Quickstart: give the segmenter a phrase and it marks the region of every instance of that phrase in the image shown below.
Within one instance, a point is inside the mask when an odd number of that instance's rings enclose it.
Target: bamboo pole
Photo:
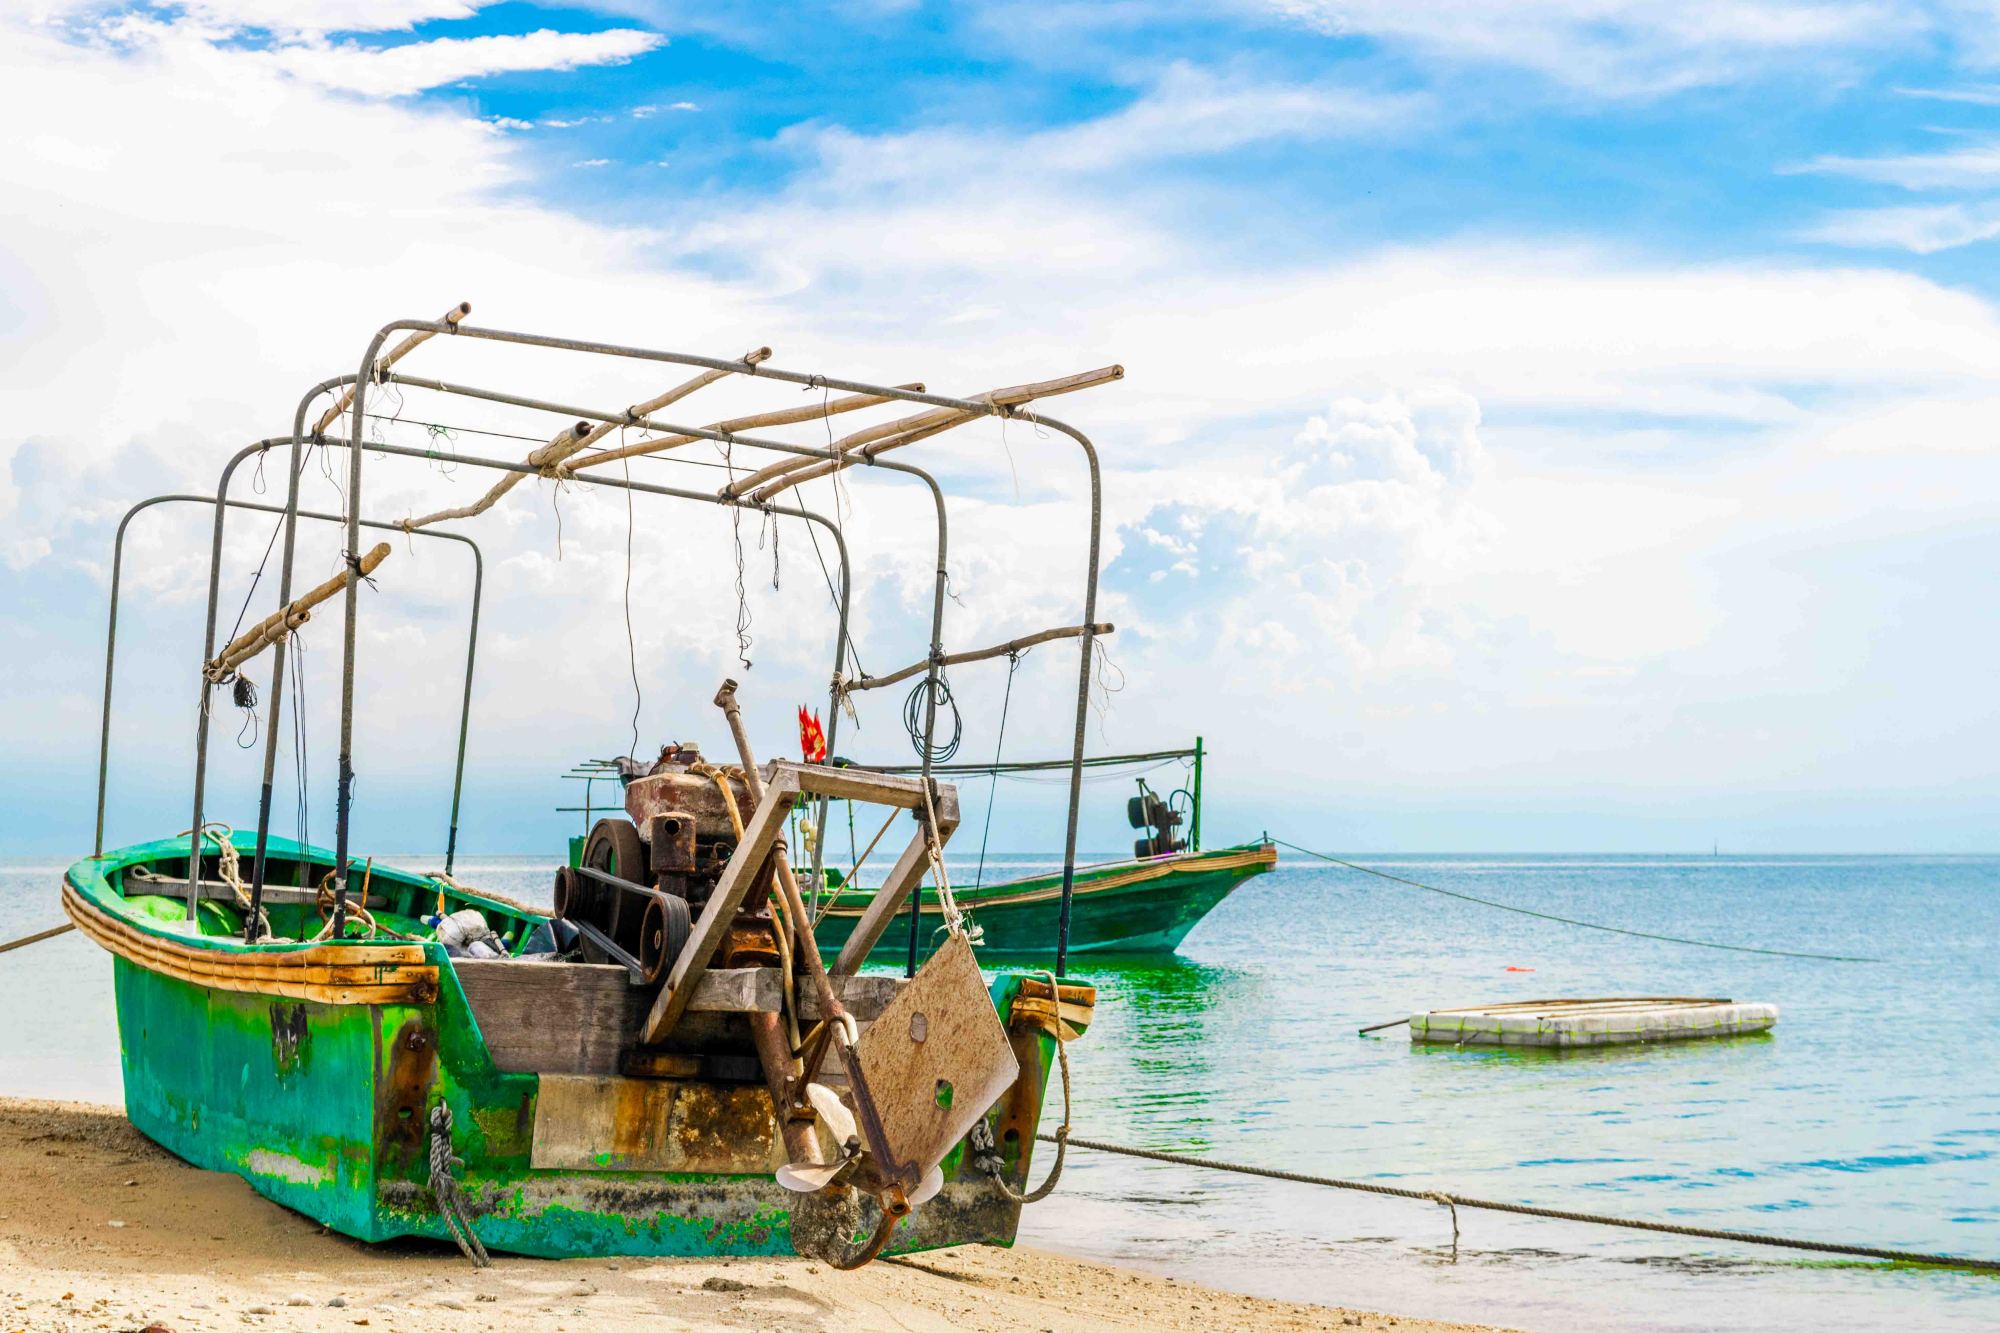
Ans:
[[[312,609],[344,589],[354,575],[355,567],[348,567],[263,620],[230,643],[204,670],[204,677],[218,683],[259,652],[287,636],[290,632],[310,619]],[[361,577],[367,577],[390,555],[391,547],[382,541],[359,559],[358,566]]]
[[[1079,637],[1087,632],[1094,636],[1110,635],[1116,627],[1108,622],[1048,629],[987,648],[946,655],[939,659],[939,666],[958,665],[1020,652],[1040,644],[1060,639]],[[930,665],[928,661],[920,661],[888,674],[880,676],[864,676],[844,684],[844,691],[849,692],[887,687],[924,671]]]
[[[427,515],[402,519],[398,525],[407,533],[447,520],[476,517],[488,510],[531,473],[523,472],[508,472],[479,499],[469,504],[437,511]],[[549,467],[574,451],[593,429],[589,422],[579,420],[570,425],[544,445],[531,452],[525,461],[538,468]]]
[[[863,445],[895,439],[900,443],[884,445],[893,448],[956,426],[983,414],[963,408],[938,408],[874,426],[835,442],[831,449],[838,453],[849,453]],[[999,409],[1012,408],[1037,399],[1073,392],[1122,379],[1125,370],[1118,364],[1055,379],[993,390],[969,400]],[[815,476],[851,465],[848,460],[831,465],[795,458],[780,461],[729,485],[724,493],[737,497],[761,487],[766,495],[786,488],[768,484],[790,473],[810,468]]]
[[[957,427],[975,418],[978,414],[963,413],[936,420],[920,428],[912,429],[877,440],[850,452],[849,456],[836,460],[805,459],[806,466],[768,482],[748,497],[758,503],[765,503],[786,491],[811,480],[843,470],[858,461],[871,461],[881,453],[913,444]]]
[[[881,395],[858,394],[804,407],[772,411],[710,424],[702,429],[723,433],[793,424],[829,417],[897,400]],[[577,459],[561,465],[564,472],[599,466],[617,460],[659,452],[699,440],[706,437],[678,434],[651,439]],[[895,387],[908,391],[923,392],[925,384],[918,382]]]
[[[411,333],[395,347],[378,357],[373,366],[378,377],[415,348],[435,335],[434,331],[420,330]],[[352,403],[354,387],[350,384],[343,392],[338,401],[324,413],[310,433],[316,437],[341,416]],[[469,302],[461,302],[440,318],[442,322],[455,328],[472,311]]]
[[[526,462],[546,474],[553,470],[559,476],[566,460],[619,427],[640,420],[700,389],[739,371],[712,369],[703,371],[654,398],[627,408],[624,419],[593,422],[579,420],[527,456]],[[407,532],[447,520],[476,517],[488,510],[530,474],[511,471],[495,482],[486,494],[473,503],[403,520],[399,526]],[[772,356],[770,347],[759,347],[739,358],[747,370]]]

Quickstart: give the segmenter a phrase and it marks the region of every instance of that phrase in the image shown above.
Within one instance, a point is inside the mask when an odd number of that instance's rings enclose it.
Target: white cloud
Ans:
[[[210,487],[228,443],[283,430],[304,385],[353,366],[365,335],[391,314],[429,315],[464,296],[481,322],[731,355],[770,341],[784,364],[967,392],[1121,360],[1125,383],[1050,406],[1090,430],[1105,457],[1111,650],[1132,682],[1106,720],[1105,745],[1156,741],[1164,728],[1206,728],[1274,786],[1327,770],[1460,785],[1510,770],[1589,787],[1817,773],[1892,780],[1880,736],[1923,719],[1861,678],[1893,641],[1959,661],[1936,632],[1870,637],[1876,622],[1954,599],[1859,587],[1845,563],[2000,519],[1986,384],[2000,341],[1989,302],[1907,275],[1862,268],[1670,262],[1583,243],[1474,241],[1232,265],[1188,239],[1119,169],[1158,158],[1161,133],[1210,153],[1290,130],[1304,93],[1181,76],[1133,111],[1041,138],[959,137],[982,172],[926,174],[923,155],[951,138],[799,131],[811,169],[784,195],[692,205],[657,230],[622,229],[524,201],[517,141],[456,113],[335,95],[189,33],[159,32],[136,51],[80,48],[16,30],[1,55],[0,115],[29,127],[53,104],[76,112],[0,151],[0,284],[9,317],[0,407],[0,512],[12,557],[40,581],[102,566],[109,521],[142,492]],[[491,593],[476,716],[537,720],[485,730],[474,763],[518,773],[626,744],[613,666],[623,661],[623,503],[535,480],[480,525]],[[1068,443],[1018,422],[986,423],[908,452],[956,485],[949,637],[963,647],[1076,616],[1081,463]],[[645,737],[714,730],[694,700],[733,664],[732,532],[711,514],[640,504],[636,630],[648,692]],[[930,579],[929,514],[913,484],[872,472],[851,486],[863,656],[874,669],[918,658]],[[783,590],[769,591],[772,551],[745,522],[758,704],[772,733],[825,679],[825,603],[816,562],[796,526],[782,531]],[[453,652],[459,564],[402,543],[370,606],[365,672]],[[437,339],[411,370],[618,405],[663,388],[659,373]],[[364,803],[385,770],[426,760],[454,715],[447,672],[396,692],[377,674],[364,739]],[[163,520],[134,535],[133,566],[180,616],[130,641],[181,647],[204,559],[197,534]],[[1061,746],[1063,671],[1051,650],[1023,665],[1009,739],[1023,754]],[[370,462],[369,509],[387,516],[467,499],[475,477]],[[92,725],[85,689],[15,713],[24,748]],[[702,421],[772,398],[762,384],[706,389],[686,413]],[[981,746],[1001,676],[954,678]],[[896,752],[895,700],[874,700],[856,754]],[[511,430],[523,423],[411,395],[407,412]],[[238,597],[265,529],[234,524],[229,592]],[[1328,124],[1395,125],[1398,108],[1327,101]],[[162,753],[181,743],[185,698],[160,705]],[[308,631],[322,699],[337,632]],[[449,449],[517,456],[526,446],[464,434]],[[218,791],[251,792],[249,768],[223,770]],[[634,470],[713,486],[712,470]],[[335,555],[322,536],[305,559],[315,573]],[[676,255],[735,263],[725,279]],[[308,497],[329,506],[335,492],[313,472]],[[1751,714],[1775,739],[1744,744]]]
[[[270,50],[263,58],[295,77],[321,86],[373,97],[405,96],[464,80],[500,73],[545,70],[568,70],[586,66],[624,63],[665,43],[660,34],[634,29],[613,29],[590,34],[543,29],[524,34],[437,39],[384,48],[315,39]]]
[[[1984,202],[1834,211],[1803,234],[1809,239],[1856,248],[1891,248],[1926,254],[1984,241],[2000,235],[2000,202]]]
[[[611,159],[603,158],[593,158],[575,161],[571,165],[578,168],[596,168],[611,165]]]
[[[2000,181],[2000,143],[1980,142],[1943,152],[1876,156],[1872,157],[1831,155],[1820,156],[1792,170],[1835,175],[1893,185],[1912,191],[1991,186]]]
[[[220,28],[251,29],[291,36],[340,32],[377,32],[406,30],[424,22],[457,20],[472,17],[495,0],[245,0],[177,0],[170,8],[198,24]],[[42,10],[50,17],[70,16],[89,17],[106,8],[102,0],[44,0]]]
[[[1434,0],[1416,5],[1402,0],[1269,0],[1270,9],[1325,33],[1374,37],[1446,59],[1529,68],[1562,84],[1609,95],[1650,95],[1762,73],[1773,66],[1854,54],[1874,55],[1922,36],[1933,25],[1925,10],[1863,0],[1505,0]]]
[[[662,111],[675,112],[692,112],[700,110],[696,103],[689,101],[679,101],[669,104],[648,104],[633,107],[629,114],[636,119],[648,118]]]

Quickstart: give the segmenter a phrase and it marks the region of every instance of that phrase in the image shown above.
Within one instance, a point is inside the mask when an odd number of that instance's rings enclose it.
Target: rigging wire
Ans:
[[[1009,652],[1009,666],[1003,696],[1003,705],[999,720],[994,761],[989,787],[989,796],[984,822],[980,852],[973,887],[975,891],[983,884],[983,868],[987,853],[991,822],[994,809],[1005,730],[1010,708],[1012,684],[1020,663],[1022,652]]]
[[[1729,944],[1628,929],[1537,911],[1433,886],[1306,848],[1265,834],[1266,840],[1296,852],[1359,872],[1428,892],[1539,919],[1638,938],[1739,953],[1827,961],[1879,963],[1889,961],[1880,958],[1773,949]]]

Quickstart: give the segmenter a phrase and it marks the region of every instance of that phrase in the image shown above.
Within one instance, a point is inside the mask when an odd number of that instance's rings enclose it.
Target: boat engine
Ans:
[[[1175,831],[1183,823],[1184,815],[1151,789],[1144,779],[1138,779],[1140,794],[1128,799],[1128,821],[1134,830],[1146,830],[1146,835],[1135,840],[1134,855],[1137,860],[1176,853],[1186,849],[1187,841],[1175,837]]]
[[[706,765],[695,743],[666,744],[652,763],[619,760],[627,817],[599,819],[587,837],[579,865],[558,871],[554,894],[555,916],[578,926],[589,961],[621,963],[636,970],[649,985],[663,982],[736,847],[741,826],[752,814],[753,803],[740,769]],[[712,965],[726,968],[776,966],[781,958],[768,904],[773,872],[769,869],[745,898]]]

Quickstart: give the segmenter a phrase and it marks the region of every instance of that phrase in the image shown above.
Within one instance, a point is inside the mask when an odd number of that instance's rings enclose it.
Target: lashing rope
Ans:
[[[453,1154],[451,1141],[452,1117],[448,1104],[441,1102],[430,1112],[429,1181],[440,1214],[451,1236],[467,1259],[478,1269],[490,1266],[488,1253],[474,1231],[464,1195],[451,1169],[464,1166],[464,1161]]]

